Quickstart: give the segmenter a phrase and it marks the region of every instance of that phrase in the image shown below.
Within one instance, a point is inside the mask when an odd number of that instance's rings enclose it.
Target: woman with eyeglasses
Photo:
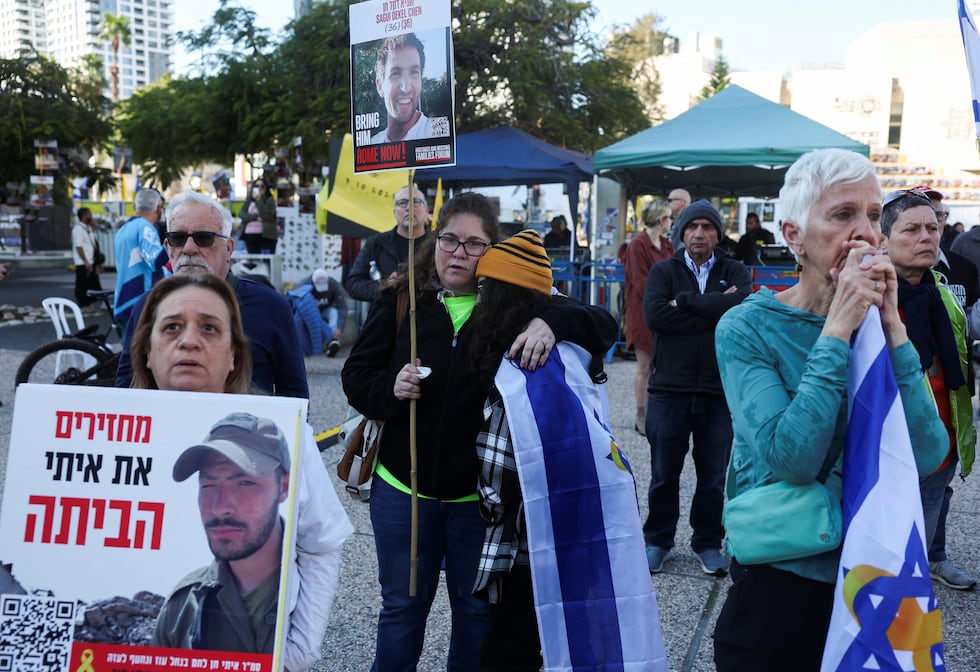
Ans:
[[[652,348],[652,335],[643,318],[643,299],[648,272],[654,264],[672,258],[676,249],[667,237],[673,218],[669,204],[661,200],[655,200],[648,204],[642,212],[642,219],[646,228],[633,239],[627,248],[624,267],[625,315],[626,319],[625,332],[627,347],[633,347],[636,359],[636,368],[633,384],[636,404],[635,431],[645,436],[646,412],[648,394],[647,387],[649,377]]]
[[[483,253],[500,238],[498,221],[490,200],[477,193],[462,193],[441,208],[434,238],[421,244],[415,266],[418,362],[410,362],[410,328],[396,324],[398,293],[407,291],[408,279],[405,270],[383,287],[381,296],[373,305],[342,372],[344,389],[352,406],[370,418],[385,421],[370,502],[382,594],[373,671],[383,672],[415,669],[422,650],[426,620],[444,562],[453,622],[447,670],[465,672],[480,669],[479,651],[488,627],[489,604],[472,596],[485,529],[476,494],[479,467],[475,448],[488,389],[476,376],[469,352],[473,333],[468,320],[477,302],[476,266]],[[594,352],[615,339],[616,323],[603,309],[571,303],[545,307],[514,340],[508,356],[530,370],[542,365],[558,340],[571,340]],[[417,400],[417,473],[419,493],[418,594],[409,597],[411,499],[410,495],[409,408],[411,398]],[[432,370],[424,379],[419,366]]]
[[[240,212],[241,228],[241,236],[244,241],[248,254],[256,254],[263,253],[274,254],[281,231],[277,217],[277,205],[269,184],[264,178],[259,178],[254,181]]]
[[[945,527],[952,490],[950,485],[960,463],[959,473],[964,477],[970,473],[975,456],[977,433],[973,421],[972,376],[969,370],[970,355],[966,314],[958,301],[933,268],[939,251],[940,225],[931,200],[922,191],[893,191],[884,198],[881,226],[888,255],[895,267],[898,278],[898,306],[910,338],[917,350],[922,370],[931,387],[938,411],[948,434],[945,459],[938,470],[920,478],[919,487],[925,525],[925,537],[930,573],[934,579],[953,589],[970,591],[977,582],[946,556]]]

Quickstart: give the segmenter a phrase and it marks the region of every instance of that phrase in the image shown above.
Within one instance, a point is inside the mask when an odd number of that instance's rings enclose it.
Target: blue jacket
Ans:
[[[291,308],[295,327],[304,355],[310,355],[317,354],[323,351],[323,345],[330,342],[333,336],[332,331],[321,315],[317,300],[313,293],[313,285],[302,285],[286,294]],[[331,304],[338,309],[338,328],[342,330],[345,324],[347,311],[346,302],[340,293],[339,300]],[[337,292],[342,292],[339,283],[331,279],[329,288]]]
[[[252,383],[258,393],[305,398],[309,398],[305,364],[289,306],[285,299],[274,290],[260,283],[237,277],[229,273],[226,278],[235,291],[238,299],[245,333],[248,338],[253,362]],[[132,368],[129,352],[129,342],[134,332],[148,294],[143,294],[135,304],[124,334],[122,351],[116,377],[116,387],[129,387],[132,377]]]
[[[127,322],[134,306],[141,296],[165,275],[165,266],[169,259],[155,226],[143,217],[134,217],[125,223],[117,232],[114,238],[115,266],[117,274],[114,301],[114,319],[118,322]]]

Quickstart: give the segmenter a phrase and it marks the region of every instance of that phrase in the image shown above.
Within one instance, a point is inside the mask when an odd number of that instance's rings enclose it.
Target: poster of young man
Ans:
[[[30,175],[30,206],[49,206],[54,204],[53,197],[54,176]]]
[[[17,392],[0,519],[0,659],[12,663],[4,669],[31,669],[31,661],[47,661],[44,669],[161,672],[178,668],[275,672],[281,669],[289,619],[283,597],[296,579],[291,569],[298,448],[305,425],[306,400],[272,397],[141,390],[86,388],[83,395],[70,386],[20,385]]]
[[[354,137],[354,173],[360,172],[455,165],[454,72],[449,0],[370,0],[350,6],[351,43],[352,129]]]

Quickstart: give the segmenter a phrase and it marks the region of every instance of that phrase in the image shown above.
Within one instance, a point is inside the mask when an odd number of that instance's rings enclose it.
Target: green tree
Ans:
[[[90,62],[75,70],[68,71],[51,59],[33,52],[24,54],[14,59],[0,59],[0,154],[4,159],[0,164],[0,183],[26,181],[34,171],[34,139],[57,140],[62,171],[56,184],[55,201],[62,204],[67,202],[67,176],[80,176],[108,184],[99,170],[88,165],[93,153],[105,148],[113,129],[108,117],[108,102],[103,95],[98,72],[93,74]]]
[[[664,111],[659,99],[662,91],[661,81],[656,65],[656,58],[664,55],[666,41],[672,39],[660,29],[661,19],[654,12],[649,12],[635,19],[633,23],[622,30],[615,30],[605,53],[611,57],[617,58],[628,64],[631,70],[631,80],[648,119],[654,123],[663,121]]]
[[[129,18],[125,16],[119,16],[109,13],[104,13],[101,25],[101,32],[97,39],[100,44],[106,41],[110,41],[113,54],[113,59],[109,69],[112,85],[112,101],[115,105],[119,100],[118,84],[119,78],[119,72],[118,61],[120,45],[129,45],[131,32],[129,25]]]
[[[164,80],[121,102],[118,120],[124,143],[133,148],[135,161],[144,166],[144,173],[166,184],[187,166],[206,161],[228,163],[235,154],[253,155],[290,147],[295,138],[302,138],[304,169],[317,173],[319,164],[326,162],[328,140],[350,131],[351,79],[349,13],[350,0],[315,3],[309,13],[287,25],[283,41],[274,45],[264,32],[254,27],[254,13],[223,0],[210,25],[201,31],[177,35],[199,58],[201,68],[192,76]],[[541,138],[576,150],[591,151],[649,126],[642,104],[633,88],[631,67],[626,61],[606,53],[605,44],[587,28],[595,11],[590,2],[569,0],[454,0],[452,11],[454,30],[457,132],[464,133],[502,124],[514,125]],[[373,73],[355,72],[359,90],[373,91]],[[426,80],[428,92],[449,85],[446,81]]]
[[[279,97],[289,100],[287,92],[273,88],[276,78],[272,43],[266,30],[254,26],[255,12],[239,6],[230,6],[228,0],[222,1],[210,24],[199,32],[178,33],[178,37],[191,51],[200,52],[199,75],[194,77],[163,78],[120,103],[117,123],[123,142],[133,149],[134,161],[141,165],[144,183],[164,188],[179,178],[186,167],[204,162],[231,163],[236,154],[250,155],[273,147],[263,135],[268,123],[260,112]]]
[[[647,127],[641,103],[630,80],[630,64],[605,52],[605,43],[588,29],[596,11],[591,3],[572,0],[513,0],[504,4],[496,0],[457,0],[453,6],[453,23],[466,28],[454,32],[456,66],[457,130],[467,132],[503,124],[513,125],[549,141],[576,150],[591,151]]]
[[[719,55],[711,72],[708,84],[702,88],[698,101],[699,102],[706,100],[730,85],[730,71],[726,60],[723,55]]]

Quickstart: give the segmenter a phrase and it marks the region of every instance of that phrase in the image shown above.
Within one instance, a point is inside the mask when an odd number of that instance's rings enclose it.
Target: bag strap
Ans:
[[[407,288],[403,288],[398,291],[396,306],[396,337],[400,332],[401,326],[407,315],[409,307],[409,296]]]

